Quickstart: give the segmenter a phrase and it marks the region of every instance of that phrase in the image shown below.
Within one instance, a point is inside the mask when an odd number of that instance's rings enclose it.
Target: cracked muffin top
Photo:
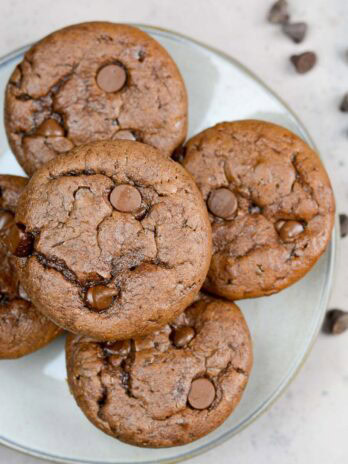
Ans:
[[[15,213],[19,196],[27,185],[28,179],[21,177],[6,175],[0,175],[0,359],[12,359],[21,357],[39,349],[47,344],[61,333],[61,329],[34,308],[19,281],[14,264],[14,257],[9,253],[6,243],[7,233],[14,222]]]
[[[325,250],[331,235],[334,220],[335,204],[332,189],[326,172],[317,154],[300,138],[286,129],[264,121],[247,120],[221,123],[202,132],[189,140],[182,154],[182,164],[191,173],[206,201],[213,232],[213,256],[204,288],[232,300],[273,294],[299,280],[315,263]]]
[[[11,228],[8,241],[11,251],[17,258],[16,262],[23,286],[39,309],[67,330],[91,336],[99,340],[118,340],[148,333],[159,328],[182,312],[195,298],[206,276],[211,256],[211,229],[206,208],[199,191],[189,174],[178,164],[162,155],[155,148],[136,142],[118,140],[93,143],[78,147],[71,152],[49,162],[35,173],[21,198],[16,217],[16,225]]]
[[[128,443],[140,446],[159,447],[182,445],[193,441],[212,431],[226,419],[238,404],[249,377],[252,364],[252,351],[250,335],[244,318],[237,306],[230,302],[203,296],[170,324],[146,337],[112,343],[99,343],[87,337],[70,335],[67,340],[66,351],[68,380],[71,391],[80,407],[91,422],[106,433]]]
[[[138,140],[158,148],[169,156],[174,149],[185,140],[187,129],[187,97],[184,82],[173,60],[164,48],[147,34],[136,28],[127,25],[104,22],[90,22],[67,27],[51,34],[32,46],[11,76],[7,86],[5,104],[5,125],[10,145],[19,162],[28,175],[32,175],[37,168],[58,155],[69,151],[75,146],[98,140],[121,139]]]

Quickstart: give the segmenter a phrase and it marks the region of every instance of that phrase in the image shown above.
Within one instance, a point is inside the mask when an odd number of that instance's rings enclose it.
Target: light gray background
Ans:
[[[344,55],[348,47],[348,1],[342,0],[290,0],[293,20],[306,20],[311,28],[304,44],[296,45],[282,35],[278,27],[267,24],[265,16],[272,0],[61,0],[0,0],[0,56],[37,39],[58,28],[71,23],[89,20],[105,20],[146,23],[178,31],[220,49],[241,61],[257,74],[283,98],[299,115],[319,147],[334,185],[338,212],[348,212],[348,115],[337,111],[341,95],[348,91],[348,58]],[[320,336],[305,366],[282,398],[262,417],[247,429],[220,447],[190,461],[190,464],[225,464],[233,462],[240,464],[300,464],[308,462],[318,464],[348,464],[348,333],[337,337]],[[331,299],[331,307],[348,307],[348,238],[340,244],[335,285]],[[288,60],[290,54],[312,49],[319,54],[319,63],[313,71],[303,76],[296,75]],[[44,462],[0,447],[0,464],[38,464]]]

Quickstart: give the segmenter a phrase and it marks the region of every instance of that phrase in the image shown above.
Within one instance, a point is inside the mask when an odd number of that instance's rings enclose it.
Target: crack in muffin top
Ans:
[[[10,77],[6,92],[5,109],[5,125],[11,147],[25,171],[30,175],[41,165],[58,155],[67,152],[75,146],[94,141],[116,138],[142,141],[158,148],[169,156],[174,149],[185,140],[187,129],[187,97],[184,82],[174,62],[164,48],[147,34],[132,26],[102,22],[92,22],[75,25],[56,31],[32,46]]]
[[[288,130],[267,122],[247,120],[243,121],[221,123],[200,133],[187,142],[182,156],[182,164],[193,176],[207,203],[213,234],[213,256],[209,273],[204,285],[206,289],[229,299],[238,299],[272,294],[290,285],[299,279],[310,269],[325,250],[331,235],[334,220],[335,204],[332,189],[326,172],[315,152],[303,141]]]
[[[99,343],[87,337],[69,336],[67,343],[67,358],[68,382],[78,404],[89,419],[105,432],[128,443],[140,446],[173,446],[188,443],[211,431],[223,422],[237,405],[248,380],[252,364],[252,350],[249,332],[240,310],[233,303],[200,295],[199,299],[173,322],[160,330],[145,337],[114,343]]]
[[[156,150],[137,141],[97,142],[76,148],[70,153],[48,163],[34,175],[21,199],[16,218],[16,222],[25,235],[32,237],[32,247],[25,256],[18,257],[17,262],[24,286],[29,294],[42,311],[68,329],[101,339],[121,339],[149,332],[163,325],[182,311],[194,299],[206,275],[211,255],[211,230],[205,205],[198,190],[190,176],[176,163],[164,157]]]

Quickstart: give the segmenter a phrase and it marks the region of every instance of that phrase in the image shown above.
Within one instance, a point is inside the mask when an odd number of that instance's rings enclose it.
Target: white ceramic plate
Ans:
[[[219,428],[207,436],[189,445],[165,449],[142,449],[124,444],[105,435],[89,423],[78,408],[68,390],[64,356],[64,337],[42,350],[19,361],[0,361],[0,442],[24,452],[44,458],[66,463],[110,464],[176,462],[203,452],[235,434],[256,418],[279,396],[298,370],[312,345],[321,324],[327,304],[332,277],[334,254],[334,241],[329,249],[311,272],[297,284],[275,296],[265,298],[241,301],[240,305],[249,325],[253,339],[255,358],[253,371],[246,391],[240,404],[232,416]],[[313,145],[304,127],[285,104],[259,80],[233,59],[182,36],[150,27],[142,27],[168,50],[177,63],[184,77],[188,89],[190,108],[190,136],[220,121],[250,118],[259,118],[283,125],[297,133]],[[0,129],[0,172],[18,174],[24,173],[11,153],[7,144],[1,114]],[[14,67],[22,58],[23,49],[4,58],[0,63],[0,103],[1,107],[6,83]]]

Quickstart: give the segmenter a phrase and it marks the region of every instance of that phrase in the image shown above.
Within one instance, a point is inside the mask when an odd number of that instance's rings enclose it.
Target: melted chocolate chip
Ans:
[[[39,126],[36,132],[37,135],[40,135],[46,137],[54,137],[58,136],[59,137],[64,136],[64,130],[61,126],[56,120],[52,119],[47,119]]]
[[[279,234],[281,238],[284,242],[290,242],[296,239],[297,236],[301,234],[304,230],[303,224],[302,226],[301,222],[289,220],[291,221],[285,221],[283,225],[279,228]]]
[[[140,208],[142,199],[140,193],[138,189],[130,185],[126,184],[122,184],[115,187],[112,191],[110,195],[110,201],[113,207],[117,210],[121,212],[126,212],[130,213],[135,211]]]
[[[208,207],[211,213],[218,217],[228,220],[233,218],[237,210],[238,206],[238,202],[235,194],[226,188],[220,188],[211,192],[208,199]]]
[[[122,89],[126,82],[127,78],[127,74],[125,69],[122,65],[118,64],[109,64],[100,69],[97,75],[96,81],[100,89],[108,93],[113,93],[118,91]]]
[[[215,388],[213,384],[209,379],[205,378],[200,378],[193,380],[188,396],[188,401],[191,406],[195,409],[201,410],[209,407],[213,402],[215,398]]]
[[[118,290],[115,288],[110,288],[103,285],[97,285],[97,286],[89,288],[86,295],[86,300],[89,306],[93,309],[99,311],[104,310],[111,306],[114,298],[118,294]]]
[[[105,350],[107,354],[125,356],[130,352],[130,341],[128,340],[122,340],[112,343],[108,344],[105,346]]]
[[[6,231],[6,235],[4,241],[10,252],[14,255],[18,257],[26,257],[30,255],[33,248],[34,238],[32,234],[26,232],[13,223]]]
[[[193,328],[188,326],[182,326],[184,327],[177,328],[174,333],[173,337],[173,341],[174,345],[178,348],[181,348],[189,344],[192,339],[194,338],[195,334],[195,332]]]

